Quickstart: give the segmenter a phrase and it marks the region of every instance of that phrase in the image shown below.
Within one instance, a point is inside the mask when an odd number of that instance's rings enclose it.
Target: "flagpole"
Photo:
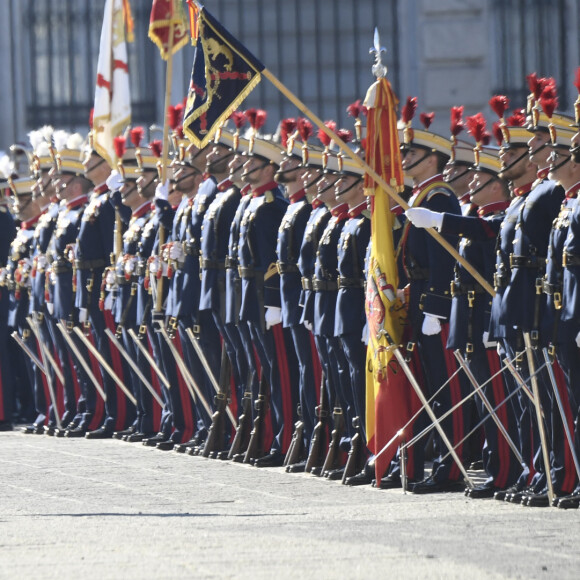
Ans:
[[[161,183],[165,185],[167,177],[167,168],[169,153],[169,122],[167,112],[171,102],[171,91],[172,85],[173,63],[174,25],[173,21],[174,15],[174,4],[172,0],[171,4],[170,23],[168,46],[168,51],[166,73],[166,80],[164,106],[164,114],[163,137],[161,179]],[[157,291],[155,309],[156,313],[161,313],[163,305],[163,273],[159,278],[157,284]],[[159,257],[161,258],[165,242],[166,234],[164,225],[160,221],[159,225],[158,234]]]
[[[166,80],[164,106],[163,146],[162,153],[162,170],[161,181],[165,184],[167,173],[167,166],[169,151],[168,143],[169,141],[169,125],[167,112],[171,102],[172,77],[173,71],[173,55],[174,33],[174,26],[173,22],[174,14],[174,4],[172,0],[171,5],[170,26],[168,44],[168,52],[166,74]]]
[[[403,198],[377,173],[362,159],[354,152],[331,130],[293,93],[275,76],[268,69],[264,68],[260,73],[266,78],[305,115],[311,119],[314,123],[320,129],[336,143],[344,153],[345,153],[356,163],[399,205],[405,210],[410,207]],[[495,291],[485,278],[468,262],[459,253],[438,231],[433,228],[429,228],[425,230],[466,269],[491,296],[495,296]]]

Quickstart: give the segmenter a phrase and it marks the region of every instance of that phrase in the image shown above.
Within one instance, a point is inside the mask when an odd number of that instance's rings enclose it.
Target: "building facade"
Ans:
[[[570,111],[577,94],[573,82],[576,68],[580,65],[580,10],[575,0],[207,0],[206,7],[257,57],[321,119],[336,119],[341,126],[351,127],[345,106],[363,96],[372,81],[370,49],[375,25],[387,50],[388,76],[401,100],[411,95],[419,98],[419,111],[435,111],[434,129],[444,135],[449,131],[449,107],[464,104],[466,113],[490,113],[487,102],[494,93],[508,94],[514,107],[524,106],[527,92],[526,73],[555,77],[559,86],[559,109]],[[93,99],[100,31],[105,0],[0,0],[0,83],[3,105],[0,109],[0,150],[16,142],[25,142],[28,131],[45,124],[86,133]],[[133,123],[146,126],[162,124],[165,65],[147,34],[151,0],[131,0],[135,26],[135,42],[129,46]],[[273,132],[279,119],[300,114],[266,79],[250,95],[245,105],[265,108],[269,113],[267,129]],[[177,103],[186,95],[194,49],[188,45],[175,57],[172,102]]]

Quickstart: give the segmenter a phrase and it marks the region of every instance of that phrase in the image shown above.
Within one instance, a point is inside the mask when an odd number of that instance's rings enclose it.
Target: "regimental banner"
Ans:
[[[123,0],[107,0],[105,7],[100,43],[95,94],[93,118],[93,145],[95,149],[107,162],[111,167],[115,167],[116,161],[113,143],[113,139],[120,134],[131,121],[131,107],[128,60],[125,33],[125,24]]]
[[[183,8],[180,0],[153,0],[152,11],[151,9],[148,37],[158,46],[162,60],[167,60],[170,53],[173,55],[182,47],[189,42],[189,32]],[[173,25],[173,37],[171,34],[171,28]]]
[[[212,138],[218,127],[224,122],[261,80],[261,73],[265,66],[249,52],[243,45],[218,23],[206,9],[202,6],[197,17],[198,34],[183,126],[186,136],[199,148],[205,146]]]

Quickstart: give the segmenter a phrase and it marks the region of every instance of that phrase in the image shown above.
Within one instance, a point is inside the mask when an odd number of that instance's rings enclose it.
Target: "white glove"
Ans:
[[[306,329],[311,332],[313,331],[313,326],[311,322],[306,320],[305,319],[304,323],[303,323]]]
[[[110,174],[106,181],[106,184],[109,190],[113,192],[119,190],[122,186],[124,182],[121,174],[117,170],[113,170]]]
[[[37,257],[36,266],[36,267],[38,271],[42,271],[46,270],[48,263],[46,256],[41,254]]]
[[[365,344],[366,345],[368,345],[369,339],[369,332],[368,323],[365,323],[365,325],[363,328],[361,339],[361,342]]]
[[[266,310],[265,315],[266,329],[269,329],[274,326],[282,322],[281,308],[275,307],[267,307]]]
[[[184,258],[184,254],[183,249],[181,242],[173,242],[170,247],[169,254],[169,259],[181,262]]]
[[[580,333],[579,331],[578,335],[577,335],[575,340],[578,347],[580,348]]]
[[[85,308],[80,308],[79,311],[79,322],[84,324],[88,319],[88,310]]]
[[[112,293],[109,292],[106,296],[104,302],[104,310],[109,311],[111,311],[113,306],[113,297]]]
[[[51,316],[54,312],[54,304],[50,302],[47,302],[46,304],[47,310]]]
[[[497,346],[497,342],[495,341],[490,341],[489,338],[489,332],[485,331],[483,334],[482,340],[485,347],[486,348],[496,348]]]
[[[441,325],[440,321],[436,316],[425,314],[424,320],[422,326],[422,333],[427,336],[430,336],[438,334],[441,332]]]
[[[419,228],[428,228],[433,227],[440,229],[443,219],[443,214],[441,213],[432,211],[425,208],[410,208],[404,212],[413,225]]]
[[[167,180],[163,183],[159,182],[156,187],[155,194],[155,198],[161,200],[166,201],[168,200],[169,190],[169,181]]]

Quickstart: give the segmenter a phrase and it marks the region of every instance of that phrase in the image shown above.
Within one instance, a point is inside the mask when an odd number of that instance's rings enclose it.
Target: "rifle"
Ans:
[[[341,453],[340,446],[340,441],[343,435],[345,427],[343,409],[339,406],[335,406],[333,410],[333,417],[334,427],[331,433],[331,438],[326,456],[322,468],[321,474],[326,477],[328,476],[329,472],[342,467]]]
[[[324,373],[322,373],[320,392],[320,402],[316,409],[316,414],[318,421],[313,431],[305,469],[306,472],[319,475],[325,458],[324,451],[324,442],[327,437],[327,429],[329,412],[324,379]]]
[[[284,460],[283,465],[286,469],[287,472],[290,472],[290,466],[300,462],[304,454],[304,444],[303,440],[304,426],[303,420],[301,419],[302,415],[301,409],[299,404],[298,409],[298,414],[299,418],[295,424],[292,439]]]
[[[349,451],[347,460],[342,478],[342,483],[345,483],[346,479],[360,473],[364,466],[364,460],[363,445],[360,422],[360,418],[358,416],[353,418],[352,422],[355,433],[351,440],[351,447]]]
[[[264,427],[266,412],[269,407],[269,387],[264,369],[262,369],[261,378],[260,378],[258,398],[254,402],[254,408],[256,412],[248,445],[243,462],[246,463],[252,463],[253,460],[261,458],[265,454],[264,445]]]
[[[226,410],[230,393],[229,387],[231,376],[231,364],[224,345],[222,345],[220,372],[219,391],[214,398],[216,410],[212,416],[212,423],[209,429],[207,438],[202,453],[203,457],[209,457],[211,453],[217,458],[225,459],[229,456],[226,450],[226,423],[225,418]]]
[[[251,391],[245,391],[241,403],[242,412],[239,418],[234,438],[227,458],[236,461],[243,461],[249,443],[252,427],[252,395]],[[247,384],[251,384],[251,379],[249,375]],[[252,373],[251,369],[248,374]]]

